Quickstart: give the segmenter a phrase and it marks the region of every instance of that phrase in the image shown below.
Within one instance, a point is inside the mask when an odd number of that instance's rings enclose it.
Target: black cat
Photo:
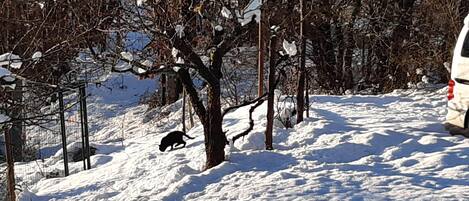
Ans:
[[[175,146],[181,145],[182,144],[183,146],[181,148],[185,147],[186,143],[183,139],[183,136],[185,136],[190,139],[195,139],[180,131],[172,131],[174,132],[170,132],[167,136],[163,137],[159,146],[159,150],[163,152],[165,151],[168,146],[171,146],[171,150],[173,150],[173,145],[176,144]]]

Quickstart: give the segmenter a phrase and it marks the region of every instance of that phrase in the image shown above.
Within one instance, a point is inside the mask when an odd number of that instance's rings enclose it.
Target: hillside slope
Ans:
[[[130,133],[122,143],[112,142],[98,144],[98,154],[92,157],[93,170],[77,172],[65,178],[43,179],[39,181],[22,194],[22,200],[214,200],[411,200],[469,200],[469,139],[449,136],[441,124],[445,114],[445,89],[430,91],[402,91],[380,96],[312,96],[311,118],[291,129],[276,128],[274,134],[274,151],[263,151],[263,128],[265,124],[265,104],[254,113],[256,124],[254,131],[229,150],[229,160],[210,170],[201,172],[205,159],[202,128],[199,124],[187,133],[196,139],[189,140],[186,148],[162,153],[157,149],[161,139],[169,130],[177,130],[180,116],[177,105],[172,108],[175,112],[163,122],[145,121],[146,106],[130,106],[115,116],[102,120],[106,123],[94,135],[111,137],[118,134],[115,127],[125,119],[125,133]],[[249,108],[245,107],[227,115],[225,126],[230,136],[248,126],[247,112]]]

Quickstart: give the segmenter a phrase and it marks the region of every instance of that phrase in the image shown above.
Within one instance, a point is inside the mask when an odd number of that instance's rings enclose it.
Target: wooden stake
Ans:
[[[91,162],[90,158],[91,154],[90,147],[89,139],[89,135],[88,118],[87,111],[86,92],[86,86],[84,85],[80,87],[80,91],[81,91],[83,97],[82,101],[83,107],[83,115],[84,125],[85,143],[85,155],[87,163],[87,168],[88,170],[91,169]]]
[[[160,91],[161,89],[161,105],[164,106],[166,105],[166,99],[167,101],[166,96],[167,96],[166,93],[167,88],[166,83],[166,74],[163,73],[160,78],[161,86]]]
[[[83,94],[82,93],[81,89],[79,89],[80,109],[80,119],[81,131],[82,149],[82,154],[83,170],[87,170],[87,167],[85,157],[86,148],[85,143],[85,136],[84,123],[83,100],[85,95]]]
[[[7,168],[7,189],[8,187],[7,199],[10,201],[16,201],[15,186],[14,162],[13,155],[13,151],[11,135],[9,129],[10,128],[5,128],[5,146],[6,150]]]
[[[59,100],[60,116],[60,120],[62,144],[62,148],[64,164],[64,172],[65,176],[69,176],[68,159],[67,143],[66,138],[66,129],[64,113],[64,107],[63,92],[61,89],[58,94]]]
[[[278,60],[277,52],[277,43],[278,39],[274,32],[270,39],[270,44],[269,61],[270,59],[269,68],[268,87],[269,95],[268,93],[267,116],[267,124],[265,134],[265,138],[266,138],[265,142],[266,150],[273,150],[273,133],[274,111],[274,102],[275,80],[275,71],[276,65],[275,65]]]
[[[309,118],[310,116],[309,112],[310,108],[309,89],[309,79],[310,78],[306,77],[305,82],[305,89],[306,87],[305,91],[306,95],[305,99],[306,111],[306,117]],[[307,76],[308,75],[308,71],[306,71]]]
[[[261,7],[261,14],[259,23],[258,36],[258,97],[262,96],[264,94],[263,90],[264,84],[264,57],[265,59],[264,51],[265,47],[264,43],[263,28],[263,19],[262,14],[263,16],[263,11]]]
[[[185,124],[186,116],[186,91],[187,90],[183,89],[183,98],[182,111],[183,109],[182,116],[182,120],[183,132],[186,133],[186,122]]]
[[[194,126],[194,121],[192,109],[192,104],[190,100],[189,102],[189,112],[188,110],[189,114],[190,124],[190,128],[193,128]]]

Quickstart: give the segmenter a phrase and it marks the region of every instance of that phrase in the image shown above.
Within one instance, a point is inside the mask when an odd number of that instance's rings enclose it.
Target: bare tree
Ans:
[[[222,127],[221,85],[223,57],[233,49],[243,44],[249,36],[250,31],[254,29],[256,16],[246,13],[242,16],[235,17],[235,13],[244,12],[244,8],[251,1],[239,1],[235,3],[228,1],[212,2],[202,1],[198,2],[176,1],[148,1],[144,7],[138,7],[145,11],[138,13],[133,12],[128,15],[137,16],[138,21],[125,25],[143,31],[153,37],[152,50],[157,57],[158,63],[156,67],[163,66],[171,68],[176,66],[176,72],[189,97],[190,101],[204,128],[206,159],[206,169],[211,168],[221,163],[224,159],[224,148],[228,141]],[[199,94],[199,88],[194,84],[192,75],[190,71],[196,72],[206,83],[207,102],[205,106]],[[254,11],[259,7],[253,7]],[[221,16],[222,10],[225,16]],[[133,23],[137,23],[136,27]]]

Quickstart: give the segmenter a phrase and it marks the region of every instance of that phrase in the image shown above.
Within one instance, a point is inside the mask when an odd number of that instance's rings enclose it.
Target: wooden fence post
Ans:
[[[9,130],[10,129],[5,126],[5,146],[6,150],[7,168],[7,186],[8,190],[7,195],[7,199],[10,201],[16,201],[15,186],[14,162],[14,160],[12,142],[11,135]]]
[[[69,176],[68,159],[67,143],[66,136],[66,130],[64,112],[64,107],[63,92],[61,89],[58,93],[59,99],[59,107],[60,111],[59,111],[61,126],[61,132],[62,144],[62,148],[64,163],[64,172],[65,176]]]
[[[87,168],[88,170],[91,169],[91,163],[90,159],[91,153],[90,149],[89,136],[88,118],[87,111],[86,92],[86,86],[84,85],[80,87],[80,93],[82,94],[83,98],[81,99],[83,107],[82,108],[84,125],[85,143],[85,155],[87,163]]]

